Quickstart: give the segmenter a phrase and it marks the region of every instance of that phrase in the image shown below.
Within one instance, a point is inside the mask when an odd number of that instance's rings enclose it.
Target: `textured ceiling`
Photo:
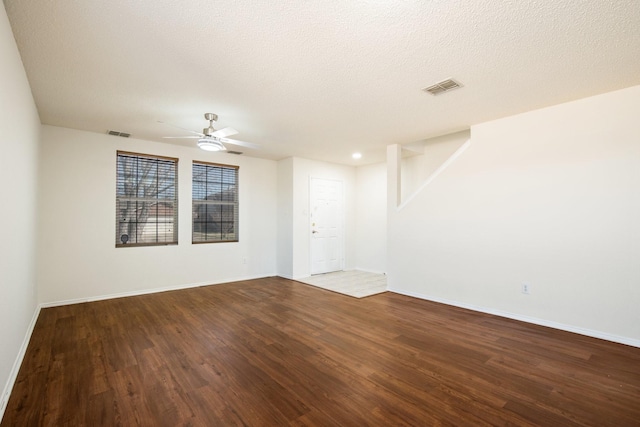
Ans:
[[[240,131],[234,138],[262,145],[261,151],[243,150],[246,154],[275,159],[296,156],[348,164],[363,164],[384,160],[386,145],[409,143],[465,129],[476,123],[634,85],[640,84],[640,1],[636,0],[350,0],[271,1],[265,0],[110,0],[4,0],[34,95],[42,123],[103,133],[110,129],[132,133],[132,137],[168,142],[161,137],[184,135],[183,131],[156,122],[163,121],[197,131],[205,127],[204,112],[219,114],[218,128],[230,126]],[[463,84],[462,88],[435,97],[420,90],[450,76]],[[354,162],[349,154],[361,150],[364,158]],[[176,144],[195,145],[193,139],[171,140]]]

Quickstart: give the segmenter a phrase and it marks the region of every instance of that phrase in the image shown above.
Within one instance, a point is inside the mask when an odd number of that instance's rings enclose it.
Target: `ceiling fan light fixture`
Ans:
[[[202,150],[214,152],[221,151],[225,151],[226,148],[219,140],[211,138],[200,138],[197,144]]]
[[[203,129],[202,133],[190,130],[185,128],[160,121],[157,122],[170,125],[174,127],[191,133],[193,135],[181,136],[166,136],[162,138],[175,139],[197,139],[198,147],[206,151],[216,152],[219,151],[228,151],[224,144],[229,143],[236,146],[244,146],[253,149],[259,149],[260,145],[236,140],[227,139],[227,137],[238,133],[238,131],[230,127],[227,127],[217,130],[213,126],[213,122],[217,120],[218,116],[212,113],[205,113],[205,119],[209,120],[209,127]]]

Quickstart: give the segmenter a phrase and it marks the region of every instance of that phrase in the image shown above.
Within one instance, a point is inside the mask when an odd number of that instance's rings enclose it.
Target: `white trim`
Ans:
[[[170,286],[166,287],[140,290],[96,296],[49,302],[40,304],[42,308],[54,307],[89,302],[112,299],[126,297],[143,295],[198,287],[249,280],[264,278],[273,276],[258,275],[256,276],[248,276],[236,278],[231,278],[213,282],[203,282],[190,284]]]
[[[366,272],[374,274],[386,275],[386,272],[382,271],[368,269],[357,267],[352,270],[348,270],[351,271],[359,271]]]
[[[388,287],[388,291],[425,300],[431,301],[475,311],[489,314],[556,329],[596,338],[640,348],[640,340],[611,334],[605,332],[588,329],[547,320],[517,314],[464,303],[443,298],[428,296],[423,294],[396,289]]]
[[[402,210],[406,205],[410,203],[412,199],[426,187],[441,173],[463,153],[471,144],[471,139],[469,139],[462,145],[426,179],[424,183],[396,208],[397,212],[398,211]]]
[[[0,422],[2,419],[5,411],[14,385],[16,380],[28,346],[41,309],[41,305],[39,305],[35,308],[33,316],[27,330],[21,346],[12,368],[0,399]]]

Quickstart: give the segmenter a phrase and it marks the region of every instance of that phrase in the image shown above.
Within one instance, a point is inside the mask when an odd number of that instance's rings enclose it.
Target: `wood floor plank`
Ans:
[[[364,426],[396,425],[401,426],[640,426],[640,349],[386,292],[360,300],[281,278],[268,278],[184,290],[42,309],[1,424],[5,426]]]

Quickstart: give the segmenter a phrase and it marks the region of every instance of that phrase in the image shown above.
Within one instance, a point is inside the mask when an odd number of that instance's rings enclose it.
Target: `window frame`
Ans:
[[[166,246],[178,245],[179,233],[178,234],[179,216],[179,198],[178,194],[179,190],[179,158],[119,150],[116,150],[116,202],[115,211],[116,215],[115,222],[116,228],[115,230],[116,248],[129,247]],[[120,231],[125,220],[121,220],[122,216],[122,212],[119,208],[122,199],[133,199],[137,204],[137,199],[143,200],[154,199],[158,200],[157,204],[162,203],[166,204],[173,203],[172,228],[172,239],[168,241],[145,242],[139,243],[137,241],[139,239],[136,235],[136,243],[132,243],[130,239],[126,244],[122,242],[123,233]],[[119,194],[120,186],[125,184],[121,181],[120,166],[120,157],[127,157],[136,158],[136,162],[141,159],[155,161],[159,164],[162,162],[168,162],[173,163],[173,198],[158,198],[159,191],[153,196],[148,197],[130,196]],[[158,220],[158,211],[156,208],[156,224]],[[156,182],[160,179],[156,173]],[[148,216],[145,220],[145,225],[149,218]],[[158,234],[156,231],[156,239],[158,239]],[[136,179],[141,179],[136,174]],[[137,182],[136,189],[140,182]]]
[[[191,236],[192,244],[225,243],[230,243],[239,242],[239,198],[239,171],[240,167],[237,165],[233,165],[196,160],[192,160],[192,172],[191,176],[192,186],[192,218],[191,222],[192,228]],[[208,203],[202,203],[202,199],[195,199],[196,192],[194,189],[195,179],[194,173],[196,169],[195,165],[210,168],[228,169],[234,171],[235,185],[235,199],[232,203],[230,202],[217,203],[209,202],[210,205],[223,205],[231,203],[234,207],[233,211],[234,239],[221,239],[195,240],[194,238],[196,231],[196,214],[200,210],[195,207],[205,205]],[[220,182],[219,185],[225,184]],[[205,225],[208,222],[204,221]],[[202,224],[204,222],[198,221]]]

